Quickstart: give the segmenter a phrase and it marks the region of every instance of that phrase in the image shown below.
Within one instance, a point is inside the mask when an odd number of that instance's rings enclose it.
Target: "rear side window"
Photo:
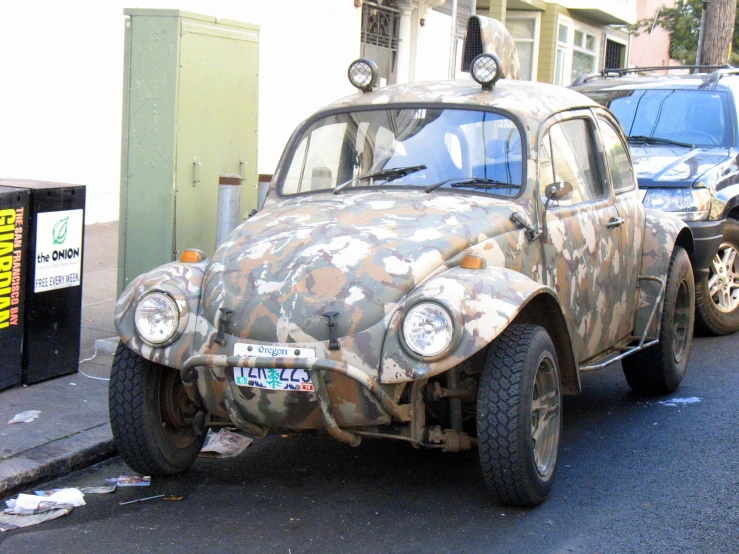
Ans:
[[[611,123],[603,119],[599,118],[598,123],[603,141],[604,147],[614,189],[617,193],[632,190],[635,186],[635,177],[633,171],[632,164],[624,145],[618,133]]]
[[[590,201],[603,196],[603,189],[597,164],[593,140],[588,121],[584,119],[575,119],[555,124],[548,132],[543,141],[540,165],[540,189],[542,196],[551,174],[551,182],[563,181],[572,184],[573,192],[570,200],[561,202],[562,205],[573,204]],[[551,173],[549,168],[551,159]]]

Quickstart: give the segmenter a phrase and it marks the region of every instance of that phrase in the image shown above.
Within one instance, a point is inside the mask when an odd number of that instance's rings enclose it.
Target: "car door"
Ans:
[[[613,225],[619,215],[613,201],[613,194],[605,175],[605,168],[599,159],[596,123],[589,110],[575,110],[564,115],[560,113],[544,128],[539,145],[539,192],[545,212],[543,216],[544,228],[542,246],[547,283],[556,291],[570,320],[573,346],[578,361],[587,360],[613,345],[619,330],[611,324],[614,318],[620,319],[620,314],[613,312],[614,298],[623,287],[620,281],[622,273],[616,265],[616,254],[621,245],[621,226]],[[544,192],[547,185],[563,181],[571,184],[572,194],[563,200],[546,202]]]
[[[615,266],[621,274],[619,281],[620,287],[615,296],[619,301],[614,306],[614,314],[618,313],[620,317],[614,319],[611,325],[618,325],[617,338],[621,339],[632,334],[638,297],[638,275],[642,254],[645,213],[627,146],[618,124],[605,110],[596,110],[597,120],[608,170],[607,177],[614,192],[614,204],[618,212],[619,221],[610,224],[618,224],[621,233],[621,243],[615,254]]]

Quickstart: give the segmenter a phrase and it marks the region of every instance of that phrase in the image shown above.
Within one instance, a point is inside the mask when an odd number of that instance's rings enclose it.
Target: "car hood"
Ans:
[[[692,149],[687,147],[655,145],[639,146],[632,145],[630,149],[635,170],[640,187],[646,188],[653,187],[685,187],[692,186],[696,180],[729,156],[729,148],[698,148]]]
[[[329,331],[323,313],[336,312],[339,336],[347,336],[361,331],[380,321],[392,307],[430,273],[449,259],[476,243],[513,227],[509,220],[512,203],[473,195],[427,194],[420,192],[378,192],[336,194],[323,194],[272,202],[268,208],[241,224],[215,253],[204,278],[201,312],[215,325],[220,307],[233,310],[230,334],[257,341],[306,342],[327,340]]]

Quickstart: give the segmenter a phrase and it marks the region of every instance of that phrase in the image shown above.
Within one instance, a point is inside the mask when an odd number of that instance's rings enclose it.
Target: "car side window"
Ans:
[[[603,119],[599,118],[598,123],[600,129],[606,156],[609,167],[614,190],[618,193],[633,190],[636,183],[631,161],[624,145],[618,133],[611,123]]]
[[[561,201],[559,205],[570,205],[593,200],[603,196],[603,187],[597,162],[593,140],[588,121],[584,119],[573,119],[553,125],[545,137],[540,152],[540,189],[542,196],[546,187],[553,182],[568,182],[572,187],[573,191],[569,199]]]

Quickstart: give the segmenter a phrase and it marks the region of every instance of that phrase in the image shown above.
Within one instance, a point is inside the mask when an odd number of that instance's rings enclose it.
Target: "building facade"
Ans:
[[[611,67],[625,67],[629,61],[630,35],[622,26],[635,23],[637,17],[636,0],[612,0],[608,2],[597,0],[560,0],[553,2],[542,0],[477,0],[477,13],[501,20],[511,32],[516,42],[522,69],[522,78],[566,86],[580,75]]]

